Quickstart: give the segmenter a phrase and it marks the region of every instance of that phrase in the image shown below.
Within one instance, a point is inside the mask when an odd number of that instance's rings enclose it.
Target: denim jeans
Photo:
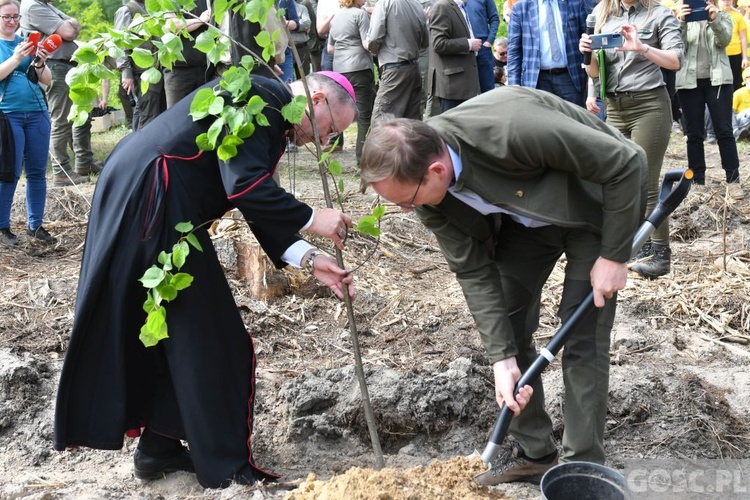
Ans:
[[[546,72],[540,72],[537,82],[537,89],[543,90],[554,94],[568,101],[585,108],[584,91],[576,89],[570,74],[566,72],[554,75]]]
[[[89,119],[82,126],[75,126],[67,119],[72,103],[69,97],[69,88],[64,78],[73,66],[62,62],[48,61],[52,76],[52,80],[46,92],[50,115],[52,123],[49,150],[55,176],[64,176],[63,170],[71,172],[70,159],[68,155],[68,147],[71,143],[75,156],[76,169],[83,170],[89,169],[93,163],[93,153],[91,147],[91,120]]]
[[[477,63],[480,87],[480,92],[483,93],[495,88],[494,79],[494,67],[495,65],[491,47],[485,47],[483,44],[477,54]]]
[[[686,127],[688,166],[695,174],[694,181],[701,184],[705,182],[705,175],[706,167],[704,149],[705,126],[704,119],[704,109],[707,105],[711,117],[719,150],[722,166],[725,172],[727,182],[737,182],[739,178],[739,161],[736,143],[733,135],[732,120],[732,103],[733,93],[731,84],[712,86],[709,79],[698,79],[696,89],[679,89],[678,95],[681,105]]]
[[[13,130],[16,151],[15,174],[15,181],[8,183],[0,181],[0,228],[9,228],[11,208],[16,187],[21,174],[22,164],[26,174],[26,207],[29,229],[35,230],[42,225],[46,199],[46,179],[47,155],[50,139],[50,119],[47,111],[37,111],[33,112],[18,112],[6,114]]]

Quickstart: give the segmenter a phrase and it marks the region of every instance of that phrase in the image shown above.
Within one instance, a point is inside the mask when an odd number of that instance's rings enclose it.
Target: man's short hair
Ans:
[[[360,165],[361,182],[363,188],[375,182],[390,178],[400,182],[419,182],[429,165],[445,151],[444,142],[434,129],[422,121],[404,118],[383,119],[374,125],[363,147]]]

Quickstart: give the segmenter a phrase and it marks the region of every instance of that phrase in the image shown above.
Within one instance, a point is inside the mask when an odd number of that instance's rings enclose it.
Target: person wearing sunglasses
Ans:
[[[288,86],[274,79],[252,76],[252,86],[245,99],[263,99],[265,123],[238,145],[236,157],[221,161],[216,151],[200,151],[195,140],[215,122],[211,117],[194,122],[189,113],[194,93],[181,100],[149,124],[120,141],[110,155],[94,191],[83,255],[73,329],[61,376],[56,407],[54,445],[57,450],[80,446],[102,449],[121,449],[125,435],[140,436],[134,458],[135,477],[149,481],[179,470],[194,471],[203,487],[224,487],[278,477],[257,466],[251,450],[255,359],[250,335],[244,325],[208,233],[208,225],[234,206],[243,214],[258,241],[275,266],[305,268],[340,298],[354,295],[351,276],[333,259],[302,239],[300,232],[318,234],[342,249],[352,219],[338,210],[311,208],[278,186],[272,176],[293,131],[300,146],[314,138],[312,116],[305,115],[298,126],[284,120],[281,109],[296,96],[306,96],[301,80]],[[191,222],[203,251],[191,251],[183,269],[194,277],[191,285],[166,305],[169,337],[149,348],[138,339],[145,317],[142,308],[146,293],[139,279],[145,271],[162,260],[159,254],[170,250],[182,235],[174,227],[181,222]],[[345,129],[355,118],[354,89],[339,73],[325,72],[307,76],[315,121],[322,137]],[[213,80],[200,89],[218,88],[218,80]],[[229,95],[222,94],[225,105],[236,105]],[[180,442],[187,440],[189,452]]]
[[[542,289],[561,255],[566,254],[565,278],[558,314],[564,323],[592,289],[596,308],[587,313],[566,345],[562,359],[566,400],[561,459],[605,463],[604,436],[607,407],[610,335],[616,307],[616,292],[625,287],[633,237],[645,211],[647,157],[640,147],[584,109],[547,92],[514,86],[488,91],[426,122],[398,118],[375,126],[365,142],[361,165],[361,182],[405,211],[414,210],[424,225],[434,233],[450,269],[456,274],[494,371],[497,404],[506,404],[516,414],[509,427],[515,439],[476,481],[484,485],[535,480],[558,462],[558,449],[552,435],[552,422],[545,410],[541,379],[521,389],[517,398],[513,396],[514,385],[537,356],[533,335],[539,323]]]

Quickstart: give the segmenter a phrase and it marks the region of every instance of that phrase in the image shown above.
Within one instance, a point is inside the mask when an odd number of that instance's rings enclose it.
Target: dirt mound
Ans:
[[[285,500],[329,500],[350,499],[354,500],[367,499],[389,500],[394,499],[412,500],[421,499],[458,499],[470,500],[508,498],[499,492],[479,487],[470,479],[486,470],[485,464],[478,458],[471,460],[460,456],[446,461],[437,460],[424,467],[416,467],[403,470],[387,468],[377,471],[369,469],[353,468],[343,474],[326,481],[317,480],[314,474],[309,475],[301,485],[287,496]]]

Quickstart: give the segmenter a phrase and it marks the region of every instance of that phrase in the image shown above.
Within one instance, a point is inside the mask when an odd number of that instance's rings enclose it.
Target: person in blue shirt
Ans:
[[[46,64],[47,53],[41,47],[37,50],[32,43],[15,34],[20,20],[18,0],[0,0],[0,110],[6,115],[13,133],[15,149],[15,164],[0,164],[0,243],[9,246],[19,246],[19,240],[10,228],[10,213],[16,187],[21,174],[22,164],[26,173],[26,205],[28,224],[26,232],[31,238],[47,244],[54,244],[57,240],[47,232],[42,225],[46,199],[46,178],[47,154],[50,138],[50,120],[45,100],[37,81],[47,85],[51,82],[51,73]],[[36,58],[31,56],[36,52]]]
[[[493,45],[499,26],[500,21],[496,5],[493,0],[471,0],[466,3],[465,9],[475,37],[481,40],[482,44],[477,54],[477,67],[479,75],[480,87],[481,93],[491,90],[495,87],[494,70],[495,63],[492,51]]]

